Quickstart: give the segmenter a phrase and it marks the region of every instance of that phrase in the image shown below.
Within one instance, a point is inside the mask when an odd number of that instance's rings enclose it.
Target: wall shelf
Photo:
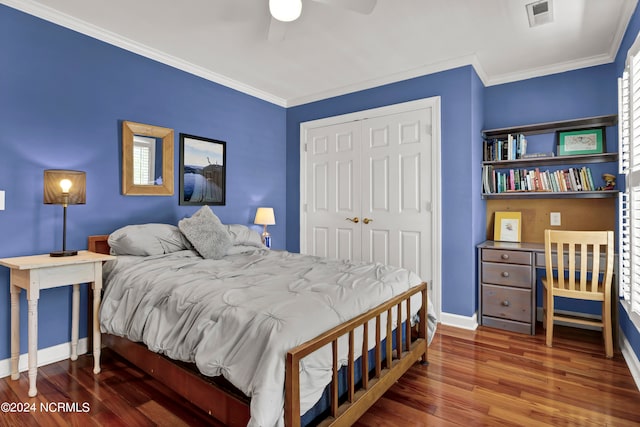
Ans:
[[[485,130],[482,131],[484,138],[498,138],[507,136],[509,134],[514,134],[521,133],[527,135],[531,135],[547,133],[559,131],[565,131],[589,128],[613,126],[617,124],[618,115],[606,115],[593,117],[543,123],[527,125],[515,126]]]
[[[514,160],[486,161],[482,162],[482,166],[491,165],[497,168],[505,168],[539,166],[547,166],[573,164],[588,164],[610,162],[618,162],[618,152],[614,153],[609,153],[571,156],[563,156],[532,158],[518,159]]]
[[[608,191],[583,191],[561,192],[529,191],[511,191],[499,193],[482,193],[482,199],[547,199],[570,198],[614,198],[618,197],[619,191],[617,190],[610,190]]]
[[[579,168],[584,165],[602,163],[613,163],[618,162],[618,152],[584,155],[543,157],[522,158],[511,160],[491,160],[482,162],[483,176],[483,190],[495,187],[495,175],[492,183],[484,174],[496,173],[499,169],[504,171],[522,169],[528,169],[529,173],[540,166],[570,167]],[[511,135],[521,134],[526,135],[546,134],[554,132],[613,126],[617,124],[618,115],[607,115],[593,117],[501,128],[485,130],[482,132],[484,140],[504,139]],[[618,196],[618,190],[606,191],[524,191],[482,192],[482,199],[548,199],[571,198],[614,198]],[[502,177],[506,172],[500,172]],[[548,174],[548,171],[540,171]],[[580,178],[578,173],[576,180]]]

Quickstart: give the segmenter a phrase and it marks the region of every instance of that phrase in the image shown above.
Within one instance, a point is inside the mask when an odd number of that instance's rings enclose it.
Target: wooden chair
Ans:
[[[546,345],[551,348],[553,336],[553,321],[562,321],[576,324],[602,327],[605,344],[605,353],[607,358],[613,357],[611,302],[611,289],[614,259],[614,244],[613,231],[571,231],[545,230],[545,252],[546,278],[542,279],[543,287],[543,299],[544,325],[546,329]],[[554,296],[602,302],[602,320],[581,318],[573,316],[561,315],[554,312]],[[604,265],[601,265],[601,257],[604,253]],[[554,277],[554,268],[559,273]],[[590,249],[591,257],[587,256]]]

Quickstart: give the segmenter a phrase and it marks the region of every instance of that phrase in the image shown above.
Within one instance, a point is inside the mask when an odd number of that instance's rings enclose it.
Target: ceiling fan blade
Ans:
[[[268,41],[272,42],[276,42],[284,40],[286,34],[287,28],[287,23],[283,22],[271,17],[270,19],[268,31],[267,36]]]
[[[363,14],[369,14],[373,11],[377,4],[377,0],[312,0],[314,1],[346,9]]]

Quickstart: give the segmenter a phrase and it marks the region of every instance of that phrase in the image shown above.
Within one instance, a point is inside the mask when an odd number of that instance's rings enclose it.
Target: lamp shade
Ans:
[[[0,190],[0,210],[4,210],[5,208],[5,192],[4,190]]]
[[[264,225],[275,225],[275,219],[274,212],[273,208],[267,207],[258,207],[254,221],[255,224]]]
[[[271,15],[276,19],[280,21],[286,22],[290,22],[296,20],[301,14],[302,4],[301,0],[269,0],[269,7]]]
[[[86,173],[82,171],[66,170],[57,170],[52,169],[44,171],[44,204],[86,204]]]

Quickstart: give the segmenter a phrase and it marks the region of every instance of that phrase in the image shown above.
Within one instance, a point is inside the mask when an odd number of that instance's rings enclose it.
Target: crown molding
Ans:
[[[353,84],[296,97],[285,99],[178,58],[83,21],[31,0],[0,0],[0,3],[45,20],[178,69],[235,90],[285,108],[292,107],[344,95],[435,73],[470,65],[474,68],[481,81],[486,87],[518,81],[614,62],[630,20],[639,0],[630,0],[626,3],[622,18],[615,33],[608,53],[591,57],[518,72],[495,75],[488,74],[475,54],[455,58]]]
[[[584,68],[611,63],[616,59],[609,54],[604,54],[587,58],[550,65],[551,66],[540,67],[523,71],[492,76],[485,82],[485,86],[492,86],[540,77],[565,72],[572,71]]]
[[[140,55],[224,86],[280,106],[286,107],[286,100],[222,75],[218,74],[199,66],[175,57],[141,43],[136,42],[122,36],[68,15],[54,9],[29,0],[2,0],[3,4],[31,15],[61,26]]]
[[[236,90],[282,107],[291,107],[347,94],[409,79],[469,65],[473,66],[483,83],[487,85],[487,76],[475,55],[471,55],[440,62],[358,83],[289,99],[285,99],[266,92],[216,73],[153,48],[73,17],[31,0],[0,0],[3,4],[26,13],[126,50]]]
[[[634,12],[637,6],[638,0],[630,0],[625,2],[625,6],[622,15],[615,33],[614,38],[610,47],[609,53],[612,58],[615,61],[623,40],[625,34]]]
[[[287,100],[286,107],[292,107],[323,100],[373,88],[406,80],[470,65],[473,67],[481,80],[486,87],[487,75],[475,54],[452,59],[397,73],[391,74],[378,78],[356,83],[351,85],[331,89]]]

